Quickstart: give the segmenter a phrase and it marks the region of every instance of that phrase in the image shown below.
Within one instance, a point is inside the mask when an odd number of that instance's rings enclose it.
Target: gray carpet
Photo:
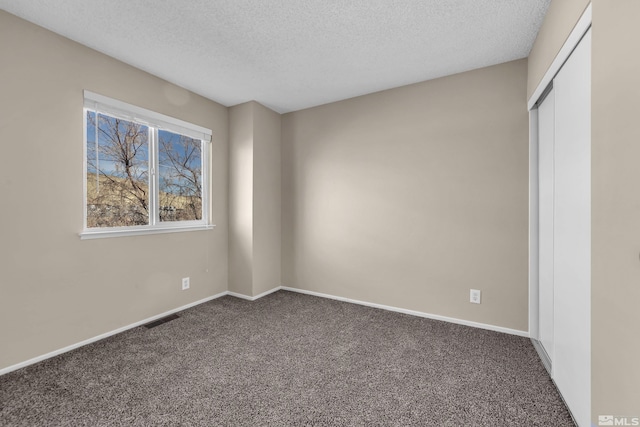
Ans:
[[[284,291],[280,291],[253,302],[224,297],[184,311],[180,318],[151,329],[140,327],[0,377],[0,425],[5,426],[176,426],[573,426],[570,416],[528,339]]]

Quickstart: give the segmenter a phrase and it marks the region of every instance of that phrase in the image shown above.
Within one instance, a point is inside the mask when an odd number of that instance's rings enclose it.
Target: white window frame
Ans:
[[[83,122],[83,206],[83,230],[80,234],[80,239],[87,239],[189,231],[206,230],[215,227],[210,222],[209,166],[210,162],[210,150],[212,131],[203,127],[101,95],[85,90],[84,95]],[[148,126],[150,130],[149,164],[150,168],[149,181],[149,224],[136,226],[87,228],[87,115],[89,111],[103,114]],[[202,167],[202,220],[159,222],[159,202],[157,194],[159,186],[159,175],[156,171],[157,167],[157,144],[156,137],[159,130],[164,130],[182,135],[202,141],[202,151],[201,155]]]

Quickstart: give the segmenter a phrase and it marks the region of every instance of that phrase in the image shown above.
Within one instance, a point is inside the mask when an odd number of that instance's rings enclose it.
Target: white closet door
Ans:
[[[590,426],[591,359],[590,333],[591,251],[591,156],[590,152],[591,136],[591,31],[588,31],[562,68],[554,80],[555,102],[555,120],[554,179],[555,183],[554,214],[554,341],[553,378],[580,427]]]
[[[538,132],[539,202],[539,287],[538,291],[539,303],[539,321],[538,338],[551,361],[553,361],[554,325],[554,178],[554,150],[555,128],[555,93],[553,88],[538,107]]]

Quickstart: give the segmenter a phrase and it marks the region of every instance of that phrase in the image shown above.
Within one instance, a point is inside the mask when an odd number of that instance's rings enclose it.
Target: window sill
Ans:
[[[190,225],[188,226],[162,227],[152,228],[138,228],[116,229],[111,229],[107,230],[103,229],[90,230],[86,230],[79,234],[81,240],[104,238],[119,237],[156,234],[183,232],[209,230],[213,229],[216,225]]]

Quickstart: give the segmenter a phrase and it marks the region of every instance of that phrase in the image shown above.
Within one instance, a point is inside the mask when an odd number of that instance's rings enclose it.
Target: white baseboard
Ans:
[[[531,338],[531,341],[539,356],[545,368],[550,376],[552,377],[552,363],[546,351],[542,345],[538,340]]]
[[[264,292],[255,296],[250,296],[234,292],[228,291],[227,290],[227,295],[233,296],[239,298],[250,301],[254,301],[265,296],[275,292],[282,289],[282,286],[278,286],[274,288]]]
[[[280,289],[309,295],[331,299],[371,307],[410,315],[453,323],[472,327],[515,335],[529,338],[529,332],[523,331],[487,324],[459,319],[422,312],[395,307],[347,298],[300,289],[281,286]]]
[[[78,348],[131,329],[138,327],[175,313],[218,298],[227,295],[227,291],[199,300],[177,308],[168,311],[122,327],[62,348],[36,357],[23,362],[0,369],[0,376],[16,370],[56,356]]]
[[[279,286],[255,296],[249,296],[234,292],[226,291],[145,319],[117,329],[42,355],[8,367],[0,369],[0,376],[8,373],[53,357],[111,336],[154,321],[172,314],[227,295],[250,301],[254,301],[272,293],[283,290],[341,301],[390,311],[457,324],[505,333],[529,338],[529,332],[521,331],[497,326],[432,314],[363,301],[290,287]]]
[[[242,299],[244,300],[253,301],[256,299],[253,297],[238,293],[229,291],[227,291],[227,295]]]

